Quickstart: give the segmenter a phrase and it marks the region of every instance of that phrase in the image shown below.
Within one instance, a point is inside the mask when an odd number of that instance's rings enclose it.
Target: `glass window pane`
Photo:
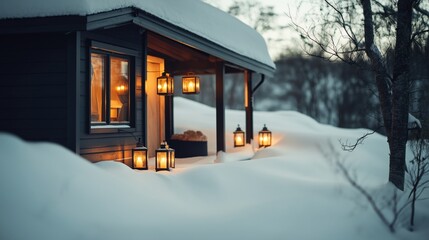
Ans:
[[[111,98],[110,101],[110,116],[111,122],[128,123],[129,121],[129,80],[130,76],[129,67],[129,60],[127,59],[116,57],[111,57],[110,62],[110,82],[111,86],[110,93]]]
[[[105,80],[105,60],[106,56],[101,54],[92,53],[91,56],[91,115],[91,123],[101,123],[106,121],[105,106],[105,96],[104,92]]]

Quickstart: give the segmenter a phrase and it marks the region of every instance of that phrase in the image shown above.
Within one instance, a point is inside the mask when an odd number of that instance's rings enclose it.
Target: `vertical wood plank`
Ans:
[[[69,34],[67,38],[67,107],[67,146],[72,152],[79,153],[80,148],[79,139],[80,141],[79,135],[80,123],[79,119],[80,113],[79,115],[80,107],[79,109],[80,87],[80,81],[78,78],[80,75],[80,32],[75,32]]]
[[[144,146],[148,146],[147,137],[147,128],[148,130],[147,123],[147,97],[146,90],[147,68],[147,31],[141,30],[142,31],[141,42],[142,47],[141,72],[141,93],[142,105],[143,105],[141,113],[142,117],[143,124],[142,131],[142,142]]]

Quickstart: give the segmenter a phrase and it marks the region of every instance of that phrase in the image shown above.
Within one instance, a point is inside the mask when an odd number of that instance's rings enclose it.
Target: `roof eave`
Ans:
[[[142,10],[132,7],[120,9],[95,14],[87,16],[87,30],[93,30],[103,28],[109,28],[126,24],[131,22],[153,32],[157,33],[186,45],[207,53],[211,55],[222,59],[235,65],[269,76],[273,76],[275,69],[268,65],[255,60],[246,56],[241,55],[194,33],[172,24]]]
[[[14,19],[0,19],[0,34],[9,34],[47,32],[68,32],[111,28],[127,24],[133,23],[154,32],[209,54],[237,66],[272,77],[276,68],[235,52],[194,33],[172,24],[142,10],[134,7],[126,7],[124,8],[93,14],[86,16],[73,15],[65,16],[54,16]]]
[[[237,53],[185,29],[178,27],[141,10],[138,10],[135,17],[132,22],[144,28],[180,42],[194,48],[224,60],[233,64],[250,70],[259,73],[269,76],[273,76],[275,69],[273,67]]]

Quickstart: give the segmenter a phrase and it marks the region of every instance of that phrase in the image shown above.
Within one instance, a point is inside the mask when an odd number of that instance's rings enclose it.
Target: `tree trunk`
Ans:
[[[404,189],[405,157],[406,149],[406,144],[408,136],[408,118],[409,96],[409,68],[411,40],[412,7],[414,0],[398,0],[397,22],[396,41],[393,73],[392,104],[393,108],[392,113],[391,137],[389,146],[391,154],[390,157],[390,162],[389,181],[393,183],[396,187],[402,190]]]
[[[388,141],[390,144],[390,129],[392,118],[391,120],[392,115],[391,114],[392,104],[391,95],[389,90],[389,86],[390,80],[387,71],[387,67],[385,66],[385,62],[380,53],[377,47],[374,42],[374,33],[372,15],[371,0],[361,0],[364,16],[364,21],[365,51],[370,60],[372,69],[376,76],[376,83],[378,91],[378,95],[380,103],[382,115]]]
[[[365,42],[366,54],[370,59],[372,68],[376,75],[376,79],[383,120],[389,144],[390,154],[389,181],[393,183],[398,189],[404,190],[405,160],[406,145],[408,132],[407,126],[408,122],[409,86],[409,67],[412,12],[412,7],[414,0],[398,0],[397,25],[395,55],[393,73],[393,80],[390,81],[386,66],[383,58],[374,42],[374,34],[371,4],[371,0],[361,0],[364,16]]]

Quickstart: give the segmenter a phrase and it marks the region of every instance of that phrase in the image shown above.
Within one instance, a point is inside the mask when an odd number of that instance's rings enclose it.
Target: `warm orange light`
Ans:
[[[239,135],[237,135],[236,138],[236,145],[243,145],[243,138]]]
[[[121,86],[117,86],[116,89],[117,92],[124,92],[126,88],[125,87],[124,85],[119,85]]]
[[[169,172],[170,158],[170,150],[165,147],[167,146],[165,142],[163,142],[162,144],[161,142],[160,148],[159,148],[155,150],[156,154],[155,159],[155,170],[157,171],[164,170],[168,170]]]
[[[189,75],[183,77],[182,80],[182,93],[185,94],[198,94],[200,91],[200,78],[197,76],[189,74]]]
[[[168,143],[165,141],[164,140],[165,146],[165,147],[168,151],[168,164],[170,168],[175,168],[175,151],[174,149],[169,147]]]
[[[157,78],[157,94],[160,95],[172,95],[174,92],[174,79],[164,72],[161,76]]]
[[[238,126],[236,130],[233,134],[234,134],[234,147],[240,147],[245,146],[245,143],[244,138],[245,140],[245,135],[244,130],[243,132],[238,124]]]
[[[161,169],[167,168],[167,160],[166,156],[161,156],[159,162],[159,168],[163,168]]]
[[[263,129],[259,132],[259,147],[267,147],[271,146],[272,136],[272,132],[268,130],[265,124],[264,125]]]
[[[141,156],[138,156],[136,162],[136,167],[143,167],[143,160]]]
[[[135,169],[147,170],[148,169],[147,158],[147,148],[143,146],[139,138],[139,140],[135,148],[132,149],[132,162],[133,166],[131,166]]]

